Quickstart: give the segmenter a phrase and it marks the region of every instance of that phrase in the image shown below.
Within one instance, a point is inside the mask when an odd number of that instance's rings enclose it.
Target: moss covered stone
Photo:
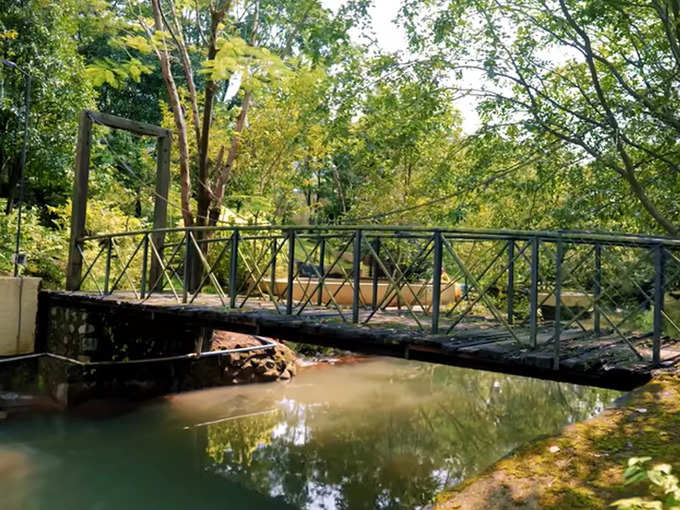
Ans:
[[[632,485],[624,486],[623,468],[628,458],[636,456],[652,456],[656,461],[670,463],[676,471],[680,470],[680,373],[660,373],[644,386],[630,393],[619,405],[588,421],[571,425],[558,436],[547,438],[521,448],[498,462],[480,475],[451,490],[438,494],[435,504],[436,509],[477,509],[481,508],[518,509],[606,509],[614,500],[644,493],[644,487]]]

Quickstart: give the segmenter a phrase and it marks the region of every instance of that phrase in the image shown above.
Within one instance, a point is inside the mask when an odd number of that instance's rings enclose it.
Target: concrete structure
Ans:
[[[23,277],[0,277],[0,355],[14,355],[30,353],[34,352],[38,293],[41,278]]]

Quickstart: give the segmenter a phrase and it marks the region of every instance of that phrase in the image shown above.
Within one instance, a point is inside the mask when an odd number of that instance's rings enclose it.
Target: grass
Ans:
[[[438,494],[435,504],[436,509],[472,509],[479,508],[564,510],[569,509],[606,509],[617,499],[645,494],[645,484],[624,486],[623,469],[628,458],[636,456],[651,456],[655,461],[672,464],[674,473],[680,470],[680,374],[659,374],[648,384],[634,391],[619,406],[585,422],[572,425],[565,429],[561,435],[544,439],[521,448],[480,475],[451,490]]]

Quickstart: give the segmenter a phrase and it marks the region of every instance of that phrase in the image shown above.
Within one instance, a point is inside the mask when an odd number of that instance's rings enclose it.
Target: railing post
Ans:
[[[663,331],[663,314],[665,282],[664,274],[665,266],[665,250],[662,244],[657,244],[654,248],[654,269],[655,273],[654,286],[654,304],[653,327],[653,357],[652,361],[655,366],[660,366],[661,339]]]
[[[381,240],[379,237],[374,239],[373,243],[373,247],[376,255],[372,257],[372,266],[371,270],[372,274],[372,309],[374,312],[377,308],[378,282],[378,274],[379,266],[378,262],[377,257],[380,253],[381,244]]]
[[[276,278],[276,272],[277,252],[278,246],[276,237],[271,242],[271,250],[272,255],[271,260],[270,288],[271,295],[274,297],[277,293]]]
[[[143,300],[146,296],[147,272],[148,264],[149,234],[148,233],[144,235],[143,244],[143,253],[141,274],[140,287],[140,296]]]
[[[320,306],[322,305],[323,297],[323,289],[325,278],[325,257],[326,239],[322,236],[320,240],[319,255],[319,272],[321,276],[319,283],[319,288],[317,301],[317,305]]]
[[[514,289],[515,267],[515,242],[513,238],[508,241],[508,264],[507,287],[506,298],[507,296],[507,321],[509,325],[513,325],[514,309]]]
[[[434,234],[433,265],[432,307],[432,334],[438,334],[439,330],[440,300],[441,296],[442,259],[442,239],[441,232],[437,230]]]
[[[532,247],[530,276],[531,280],[530,285],[530,343],[533,348],[537,348],[538,306],[538,287],[539,265],[539,238],[536,236],[531,239]]]
[[[556,249],[556,264],[555,287],[554,295],[555,297],[554,328],[553,338],[554,348],[553,369],[558,371],[560,362],[559,363],[561,331],[561,297],[562,275],[563,249],[563,241],[558,239]]]
[[[359,312],[360,290],[360,257],[361,251],[362,231],[358,229],[355,233],[353,255],[353,288],[352,311],[352,322],[356,324],[359,322]]]
[[[240,236],[239,231],[237,227],[232,234],[231,239],[229,286],[230,308],[236,308],[236,296],[238,288],[237,286],[238,266],[238,256],[239,240]]]
[[[295,253],[296,235],[295,230],[292,229],[288,231],[288,266],[287,285],[286,308],[286,314],[292,315],[293,309],[293,295],[294,287],[293,289],[295,270]]]
[[[594,248],[595,262],[595,271],[593,285],[593,297],[594,301],[593,312],[593,323],[594,333],[596,337],[601,336],[601,322],[600,305],[599,301],[601,296],[601,285],[602,271],[601,260],[602,248],[601,244],[597,243]]]
[[[191,230],[186,230],[184,239],[185,243],[184,252],[185,250],[183,270],[182,293],[182,302],[187,304],[189,289],[191,285],[191,274],[193,265],[191,260],[192,256],[191,241],[192,237]]]
[[[106,295],[109,294],[110,268],[111,264],[112,248],[113,244],[113,240],[110,236],[107,240],[107,252],[105,266],[104,294]]]

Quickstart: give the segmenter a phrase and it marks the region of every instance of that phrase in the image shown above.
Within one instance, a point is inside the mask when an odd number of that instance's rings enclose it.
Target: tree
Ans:
[[[316,0],[286,1],[259,0],[247,3],[231,0],[198,2],[149,0],[128,3],[121,11],[129,22],[117,39],[132,53],[131,58],[121,60],[116,68],[110,60],[99,61],[90,69],[103,81],[115,83],[123,76],[132,75],[133,69],[150,71],[141,67],[142,56],[150,53],[156,56],[165,87],[175,132],[179,158],[182,215],[185,225],[213,225],[218,221],[227,186],[231,179],[243,132],[247,125],[247,116],[258,96],[275,90],[277,81],[297,68],[305,59],[318,66],[333,59],[349,42],[348,31],[360,16],[365,15],[366,2],[352,2],[335,17]],[[190,206],[193,199],[197,202],[195,210]],[[118,6],[111,4],[111,10],[116,11]]]
[[[70,194],[69,170],[73,163],[73,142],[78,111],[93,104],[94,92],[86,74],[85,64],[78,52],[76,35],[88,18],[89,6],[79,0],[66,0],[62,2],[20,1],[11,0],[4,2],[0,17],[0,58],[13,61],[30,73],[33,78],[31,113],[32,118],[26,172],[26,200],[28,204],[51,205],[62,204]],[[6,213],[13,207],[19,174],[19,159],[23,129],[23,77],[20,73],[0,66],[0,196],[7,196]]]
[[[661,229],[673,235],[680,233],[680,212],[674,204],[679,187],[680,157],[680,120],[678,116],[680,75],[680,4],[674,0],[649,0],[634,4],[623,0],[578,2],[570,0],[434,0],[428,10],[419,9],[421,3],[410,0],[403,4],[402,19],[409,32],[411,45],[421,58],[437,68],[445,69],[458,79],[455,89],[482,98],[481,111],[486,127],[496,127],[501,131],[509,125],[517,126],[529,135],[548,136],[571,148],[577,158],[586,157],[600,187],[606,189],[615,181],[625,183],[629,193]]]

